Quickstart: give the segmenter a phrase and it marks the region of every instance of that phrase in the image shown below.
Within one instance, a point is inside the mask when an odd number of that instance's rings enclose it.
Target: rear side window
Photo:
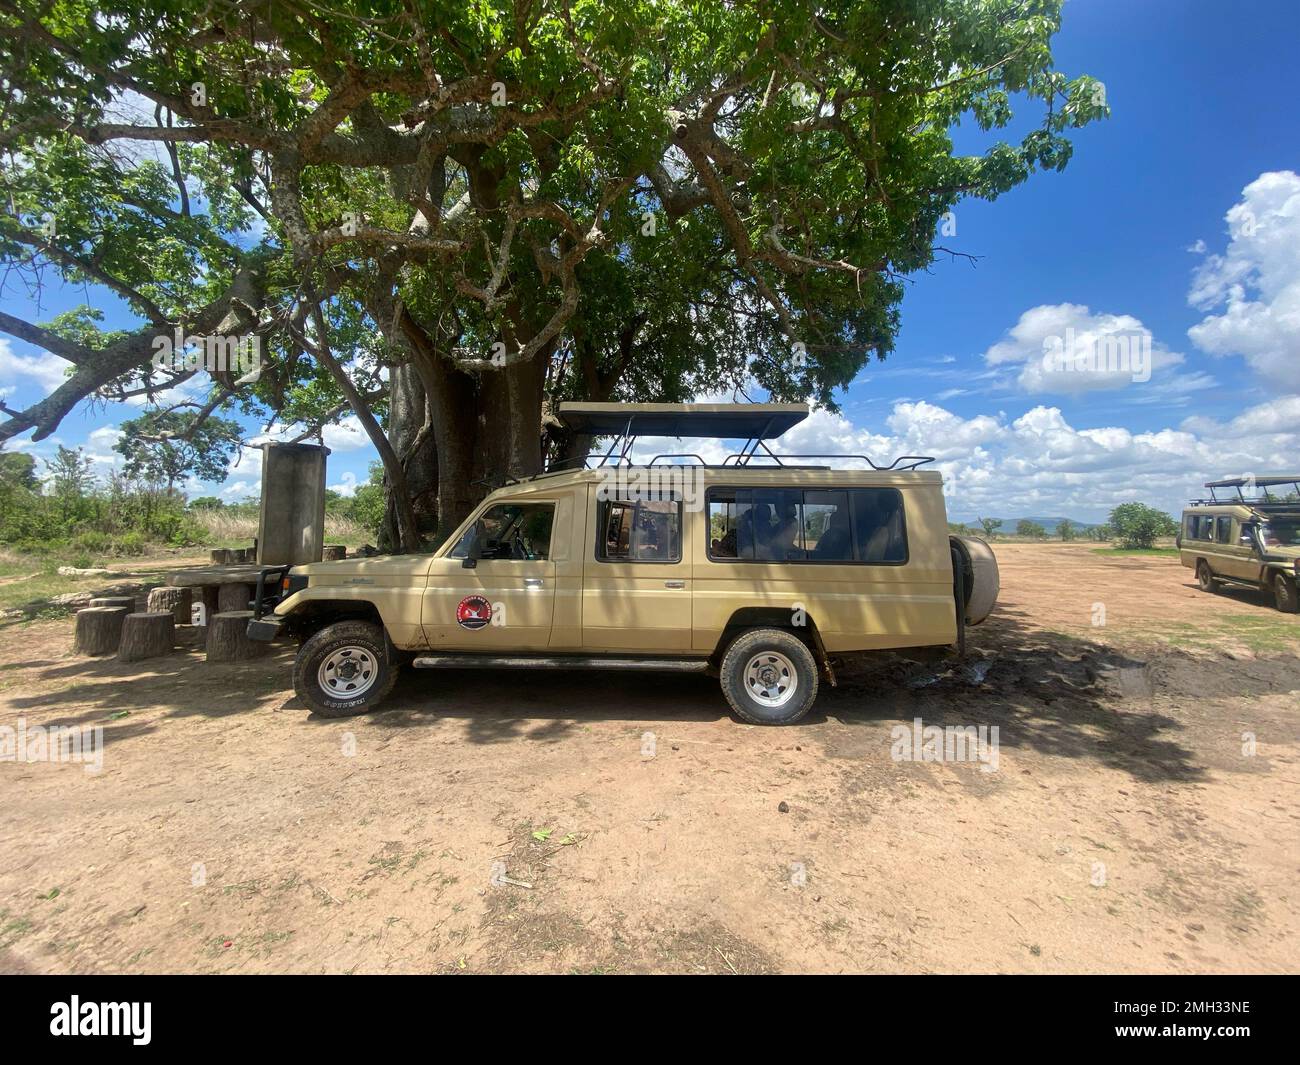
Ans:
[[[901,563],[906,561],[907,553],[902,495],[897,489],[863,489],[854,492],[854,525],[856,541],[856,556],[859,561],[877,563]]]
[[[677,500],[649,500],[612,499],[599,501],[597,506],[598,538],[595,555],[599,561],[614,562],[623,561],[675,563],[681,561],[681,502]]]
[[[789,488],[714,489],[708,494],[709,557],[714,560],[902,564],[908,559],[902,494],[895,488],[807,490]]]
[[[1226,544],[1230,543],[1231,526],[1232,520],[1230,516],[1219,516],[1217,519],[1217,532],[1216,539],[1218,543]]]

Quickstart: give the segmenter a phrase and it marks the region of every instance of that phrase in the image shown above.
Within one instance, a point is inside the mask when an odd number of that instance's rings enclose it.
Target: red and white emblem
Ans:
[[[487,599],[479,595],[471,595],[461,600],[457,608],[456,617],[457,622],[461,627],[472,630],[477,630],[489,624],[492,617],[492,605]]]

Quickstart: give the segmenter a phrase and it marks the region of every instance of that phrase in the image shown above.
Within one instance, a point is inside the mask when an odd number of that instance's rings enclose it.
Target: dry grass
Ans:
[[[217,546],[247,544],[258,535],[258,517],[251,513],[233,513],[223,510],[207,510],[196,512],[197,521],[207,530],[209,539]],[[325,542],[357,547],[368,542],[373,543],[374,535],[372,531],[349,519],[327,515],[325,521]]]

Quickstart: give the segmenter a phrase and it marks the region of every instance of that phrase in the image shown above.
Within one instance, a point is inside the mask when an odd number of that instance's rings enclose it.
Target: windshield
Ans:
[[[1262,544],[1266,547],[1295,547],[1300,546],[1300,519],[1289,519],[1287,520],[1274,520],[1260,526],[1260,537]]]

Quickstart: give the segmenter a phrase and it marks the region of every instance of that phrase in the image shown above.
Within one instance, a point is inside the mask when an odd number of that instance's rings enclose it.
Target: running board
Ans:
[[[504,668],[521,667],[559,670],[570,669],[628,670],[691,673],[706,672],[709,668],[709,661],[705,658],[672,659],[664,658],[637,658],[602,656],[538,656],[471,654],[420,655],[413,660],[413,667],[422,669],[441,668]]]

